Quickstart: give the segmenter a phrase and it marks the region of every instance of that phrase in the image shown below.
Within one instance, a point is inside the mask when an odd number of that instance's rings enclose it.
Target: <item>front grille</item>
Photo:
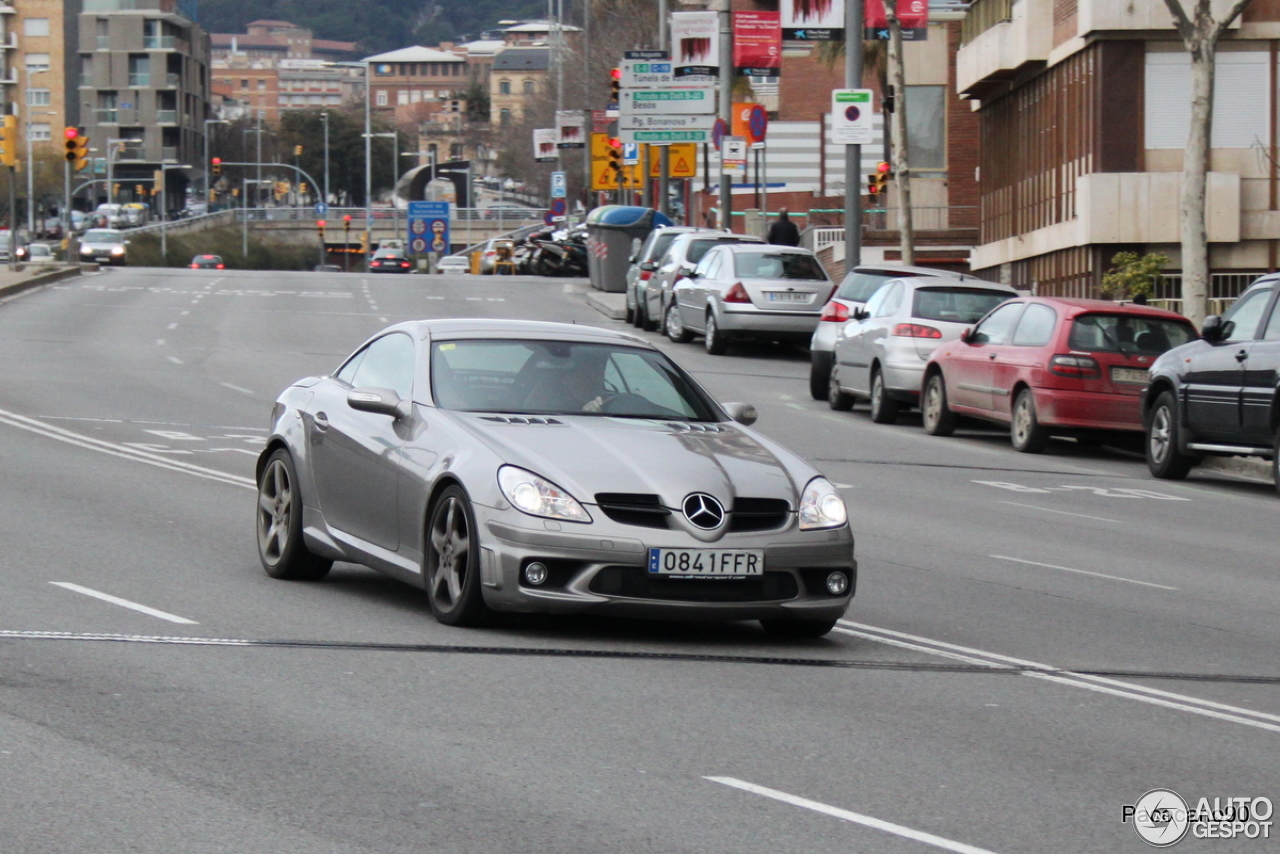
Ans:
[[[790,505],[785,499],[757,498],[744,498],[740,497],[735,499],[734,505],[730,515],[729,532],[741,532],[769,530],[783,527],[788,522],[790,514]]]
[[[671,514],[670,510],[662,506],[660,496],[647,494],[613,493],[599,493],[595,497],[598,506],[605,515],[612,520],[624,524],[655,528],[668,528],[667,517]]]
[[[799,592],[795,576],[785,572],[765,572],[762,576],[742,578],[702,578],[654,576],[642,569],[629,567],[605,567],[594,576],[589,586],[590,591],[598,594],[640,599],[693,602],[726,603],[782,601],[796,598]]]

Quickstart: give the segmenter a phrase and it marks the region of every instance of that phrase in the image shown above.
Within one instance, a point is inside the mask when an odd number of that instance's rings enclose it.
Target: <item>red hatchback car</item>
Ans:
[[[1023,453],[1043,452],[1052,433],[1074,435],[1093,430],[1142,432],[1140,397],[1147,383],[1149,367],[1161,353],[1199,337],[1188,320],[1174,312],[1138,305],[1097,300],[1031,297],[1003,302],[957,340],[935,350],[925,369],[922,393],[923,425],[931,435],[951,435],[961,415],[1010,425],[1012,445]]]

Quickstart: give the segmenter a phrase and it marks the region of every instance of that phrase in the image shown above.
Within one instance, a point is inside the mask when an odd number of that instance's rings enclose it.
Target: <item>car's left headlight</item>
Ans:
[[[847,510],[843,499],[833,485],[823,477],[816,477],[808,483],[801,497],[799,511],[799,528],[804,531],[839,527],[847,523]]]
[[[498,481],[501,491],[516,509],[533,516],[580,523],[589,523],[593,520],[583,507],[569,493],[550,481],[524,469],[507,465],[498,470]]]
[[[116,246],[111,248],[111,255],[123,255],[125,251],[124,246]]]

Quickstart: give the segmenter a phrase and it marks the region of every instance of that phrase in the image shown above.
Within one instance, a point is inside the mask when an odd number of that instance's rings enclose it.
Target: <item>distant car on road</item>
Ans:
[[[441,273],[470,273],[471,265],[469,258],[464,255],[452,255],[440,258],[437,264],[437,270]]]
[[[26,246],[20,246],[17,250],[17,260],[32,263],[54,263],[56,258],[51,246],[45,243],[33,243]]]
[[[122,265],[127,264],[127,249],[128,241],[119,229],[89,229],[81,238],[79,252],[81,261],[95,261],[101,264]]]
[[[647,310],[647,288],[657,269],[660,260],[678,234],[700,232],[716,233],[711,229],[683,226],[667,226],[657,228],[649,234],[633,256],[626,277],[626,320],[639,328],[651,331],[657,329],[661,317],[651,317]]]
[[[225,269],[225,265],[222,258],[218,255],[204,254],[194,256],[189,265],[191,269]]]
[[[371,272],[386,272],[407,273],[411,272],[412,264],[402,250],[396,249],[381,248],[374,253],[369,262],[369,268]]]
[[[759,620],[768,633],[791,637],[818,637],[829,632],[853,600],[857,567],[845,503],[835,486],[808,463],[748,428],[756,411],[746,404],[719,404],[662,352],[631,334],[584,326],[508,320],[446,319],[400,323],[375,334],[328,376],[306,378],[284,390],[274,405],[270,435],[257,463],[256,538],[262,566],[275,579],[319,580],[336,560],[360,563],[425,589],[432,614],[445,625],[482,625],[494,611],[640,616],[693,620]]]
[[[694,268],[712,247],[726,243],[738,243],[749,242],[764,245],[763,239],[754,236],[723,231],[697,231],[678,234],[660,258],[643,294],[645,302],[643,308],[648,318],[658,320],[660,332],[666,333],[665,323],[668,310],[671,304],[671,290],[676,282],[686,271]]]

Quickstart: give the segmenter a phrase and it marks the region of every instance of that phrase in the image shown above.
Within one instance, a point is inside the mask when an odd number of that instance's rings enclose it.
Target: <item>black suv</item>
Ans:
[[[1164,479],[1182,479],[1204,455],[1270,457],[1274,471],[1280,462],[1280,306],[1276,306],[1280,285],[1280,274],[1269,274],[1254,282],[1222,317],[1206,317],[1202,338],[1165,352],[1152,366],[1143,401],[1147,461],[1152,475]]]

